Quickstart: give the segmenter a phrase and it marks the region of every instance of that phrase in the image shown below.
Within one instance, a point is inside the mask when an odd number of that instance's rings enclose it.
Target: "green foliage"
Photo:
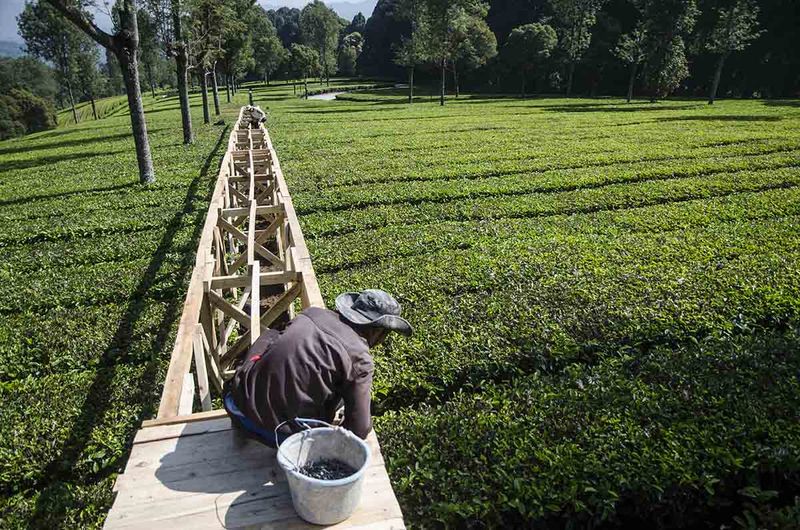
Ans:
[[[718,54],[727,54],[745,49],[749,43],[759,37],[762,32],[758,30],[759,24],[758,19],[759,7],[748,0],[736,0],[736,2],[727,9],[723,8],[718,10],[718,21],[711,34],[706,47],[710,52]]]
[[[632,32],[621,35],[617,45],[614,50],[614,54],[623,62],[629,65],[637,65],[644,61],[646,57],[646,51],[645,47],[646,39],[646,33],[641,27],[637,27]]]
[[[712,110],[700,102],[626,103],[620,100],[460,98],[444,110],[429,104],[406,106],[402,89],[353,93],[341,102],[274,103],[271,129],[327,302],[341,292],[379,286],[398,296],[417,331],[411,339],[394,337],[377,350],[373,408],[384,455],[409,525],[421,527],[598,527],[657,528],[759,525],[791,528],[793,498],[800,493],[800,430],[797,425],[800,330],[800,190],[798,108],[727,100]],[[780,492],[780,498],[760,498],[756,487]]]
[[[107,114],[101,122],[89,121],[0,143],[0,166],[4,167],[0,190],[0,284],[0,383],[0,526],[6,528],[100,528],[113,499],[112,486],[125,461],[135,430],[155,412],[191,269],[200,226],[207,210],[207,197],[227,141],[227,131],[222,127],[200,127],[194,146],[182,146],[179,108],[176,97],[145,100],[154,161],[162,176],[156,185],[140,186],[125,97],[97,101],[98,110]],[[234,118],[244,97],[222,109],[226,122]],[[197,96],[193,96],[193,110],[199,111]]]
[[[50,129],[56,127],[56,117],[54,108],[50,102],[25,90],[15,88],[10,90],[8,94],[0,94],[0,140],[6,139],[34,132]]]
[[[580,60],[591,42],[591,30],[595,23],[598,10],[602,7],[606,0],[550,0],[558,26],[558,32],[560,36],[560,45],[570,62],[574,62]]]
[[[645,42],[646,57],[644,72],[645,81],[652,99],[663,98],[672,93],[689,74],[685,46],[683,37],[693,30],[698,14],[696,0],[639,0],[635,2],[640,14],[641,28]]]
[[[335,55],[339,32],[341,28],[338,15],[320,0],[314,0],[303,8],[300,15],[300,29],[304,43],[315,50],[318,54],[322,75],[329,76],[335,73],[336,61]]]
[[[519,70],[522,75],[522,92],[524,96],[527,77],[547,60],[550,56],[557,43],[557,36],[555,30],[547,24],[533,23],[514,28],[508,38],[503,51],[503,59],[511,68]]]
[[[29,56],[24,56],[16,59],[0,58],[0,94],[7,94],[14,88],[25,90],[35,95],[52,102],[58,91],[58,87],[53,70],[41,61]]]
[[[290,51],[293,71],[297,76],[304,79],[321,71],[319,56],[317,52],[313,48],[299,44],[293,44]]]

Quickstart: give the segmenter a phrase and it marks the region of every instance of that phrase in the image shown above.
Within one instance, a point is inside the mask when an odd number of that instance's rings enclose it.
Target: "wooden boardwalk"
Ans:
[[[265,528],[321,528],[304,522],[295,515],[284,473],[277,465],[275,451],[239,436],[222,410],[211,410],[225,380],[231,377],[236,356],[254,342],[262,330],[293,318],[296,310],[324,306],[309,255],[274,148],[264,125],[253,125],[243,107],[227,146],[201,237],[157,417],[145,423],[137,433],[127,466],[115,484],[116,498],[106,520],[105,528]],[[373,431],[368,438],[373,453],[359,507],[351,517],[333,528],[404,529],[403,517],[386,471],[378,442]]]
[[[283,471],[277,466],[275,451],[255,442],[244,439],[234,433],[227,417],[194,422],[145,427],[137,433],[132,452],[124,473],[118,477],[116,485],[117,497],[104,527],[111,529],[156,529],[247,528],[278,529],[321,528],[304,522],[295,515]],[[366,475],[361,504],[351,518],[333,528],[350,529],[361,528],[404,529],[402,515],[387,475],[374,432],[367,438],[373,452],[373,459]]]

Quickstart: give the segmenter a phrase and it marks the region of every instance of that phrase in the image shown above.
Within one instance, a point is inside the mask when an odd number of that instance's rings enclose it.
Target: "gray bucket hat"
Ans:
[[[369,289],[360,293],[354,292],[347,292],[339,295],[336,299],[335,303],[337,311],[347,320],[353,324],[374,327],[381,327],[399,332],[407,336],[412,335],[412,327],[408,321],[400,317],[402,307],[392,296],[384,291],[375,289]]]

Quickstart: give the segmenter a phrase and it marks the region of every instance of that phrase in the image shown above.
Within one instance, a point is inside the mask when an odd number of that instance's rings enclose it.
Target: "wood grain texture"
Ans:
[[[275,450],[243,438],[233,430],[227,417],[197,422],[146,427],[137,433],[132,452],[124,473],[120,475],[115,486],[116,498],[105,524],[105,528],[168,528],[172,529],[237,528],[289,528],[300,529],[321,528],[304,522],[296,516],[284,473],[277,465]],[[330,528],[350,529],[361,528],[404,529],[402,514],[386,473],[378,442],[373,431],[367,440],[374,455],[365,474],[361,502],[355,513],[346,521]]]

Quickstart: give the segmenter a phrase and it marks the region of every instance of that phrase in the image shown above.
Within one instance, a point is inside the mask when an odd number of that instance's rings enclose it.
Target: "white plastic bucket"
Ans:
[[[345,429],[314,420],[299,420],[300,423],[314,423],[323,424],[327,427],[310,429],[294,434],[281,443],[278,450],[277,459],[287,478],[294,507],[298,515],[307,522],[320,525],[332,525],[346,520],[353,512],[360,501],[364,476],[371,457],[371,450],[366,443],[351,432]],[[347,464],[357,471],[354,474],[339,480],[322,480],[313,478],[300,473],[299,469],[307,464],[324,459],[337,459]]]

